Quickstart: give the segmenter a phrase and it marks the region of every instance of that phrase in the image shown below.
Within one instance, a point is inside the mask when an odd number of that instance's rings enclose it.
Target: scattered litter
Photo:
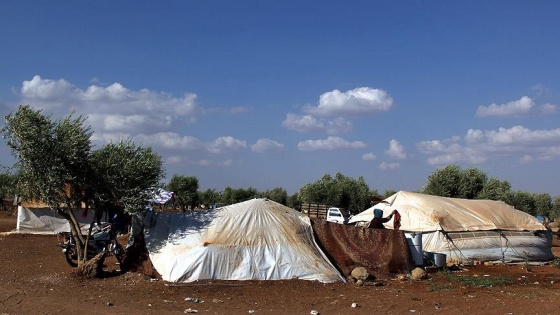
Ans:
[[[255,313],[255,310],[250,310],[247,312],[251,314]]]
[[[316,310],[311,310],[310,313],[310,315],[319,315],[320,313]]]
[[[184,313],[198,313],[198,310],[189,308],[185,310]]]
[[[359,305],[356,303],[352,303],[351,306],[353,308],[357,308]]]
[[[224,301],[219,299],[214,298],[212,301],[214,303],[224,303]]]
[[[203,303],[204,301],[197,298],[189,297],[188,297],[184,299],[186,300],[184,301],[190,301],[194,303]]]

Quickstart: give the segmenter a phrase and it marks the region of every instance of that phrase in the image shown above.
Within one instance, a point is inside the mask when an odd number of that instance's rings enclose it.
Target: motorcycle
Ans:
[[[112,224],[111,223],[95,224],[92,223],[92,232],[87,245],[87,259],[90,259],[94,257],[99,253],[106,252],[108,256],[114,256],[117,260],[119,264],[122,264],[125,252],[123,248],[117,240],[117,234]],[[75,240],[71,232],[58,232],[58,242],[57,246],[62,248],[63,255],[67,263],[72,267],[78,267],[78,253]]]

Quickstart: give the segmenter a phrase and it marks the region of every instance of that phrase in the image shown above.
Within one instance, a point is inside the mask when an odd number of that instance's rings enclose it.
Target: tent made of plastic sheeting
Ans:
[[[421,234],[421,245],[423,252],[446,254],[446,262],[489,261],[498,261],[507,263],[531,261],[535,262],[551,261],[554,257],[551,250],[551,236],[545,226],[534,217],[524,212],[517,210],[503,202],[490,200],[474,200],[442,197],[404,191],[400,191],[379,203],[351,218],[350,223],[369,222],[373,217],[373,210],[377,208],[384,210],[384,216],[389,215],[395,209],[399,212],[401,219],[401,230],[409,233],[409,237],[413,238],[415,234]],[[384,227],[391,229],[393,225],[393,220],[389,220]]]
[[[325,282],[345,281],[343,277],[327,258],[315,242],[309,218],[293,209],[267,199],[253,199],[247,201],[219,208],[188,213],[159,213],[156,225],[145,231],[145,240],[152,264],[165,281],[176,282],[190,282],[200,280],[270,280],[291,279],[314,280]]]
[[[56,234],[60,232],[67,232],[71,231],[69,223],[65,218],[57,214],[56,210],[49,208],[30,208],[20,205],[18,208],[16,232],[30,234]],[[80,224],[82,233],[86,234],[94,217],[93,211],[88,211],[86,217],[82,217],[81,215],[76,215],[76,218]]]

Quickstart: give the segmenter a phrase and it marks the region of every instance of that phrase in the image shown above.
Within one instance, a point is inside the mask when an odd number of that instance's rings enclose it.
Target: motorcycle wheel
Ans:
[[[71,245],[73,246],[68,246],[63,253],[65,259],[68,264],[72,267],[77,267],[78,265],[78,256],[77,251],[75,245]]]

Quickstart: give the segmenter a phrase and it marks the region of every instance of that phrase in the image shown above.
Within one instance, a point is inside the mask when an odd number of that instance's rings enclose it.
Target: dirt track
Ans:
[[[276,281],[217,281],[176,285],[152,280],[139,273],[129,273],[105,279],[81,280],[73,276],[71,267],[66,265],[56,243],[56,236],[45,236],[6,234],[0,236],[0,314],[184,314],[187,309],[196,310],[202,314],[309,314],[313,309],[322,314],[528,314],[560,314],[560,269],[553,266],[534,267],[530,273],[520,266],[477,266],[450,274],[433,272],[430,279],[419,281],[401,281],[394,278],[381,279],[382,286],[375,286],[370,282],[360,287],[347,283],[324,284],[318,282],[298,280]],[[490,279],[509,279],[513,283],[496,285],[489,287],[476,287],[456,281],[457,276]],[[15,217],[0,216],[0,232],[15,229]],[[112,259],[107,259],[107,269],[119,268]],[[200,299],[198,303],[184,299],[189,298]],[[351,303],[358,303],[354,309]],[[560,254],[555,247],[556,255]]]

